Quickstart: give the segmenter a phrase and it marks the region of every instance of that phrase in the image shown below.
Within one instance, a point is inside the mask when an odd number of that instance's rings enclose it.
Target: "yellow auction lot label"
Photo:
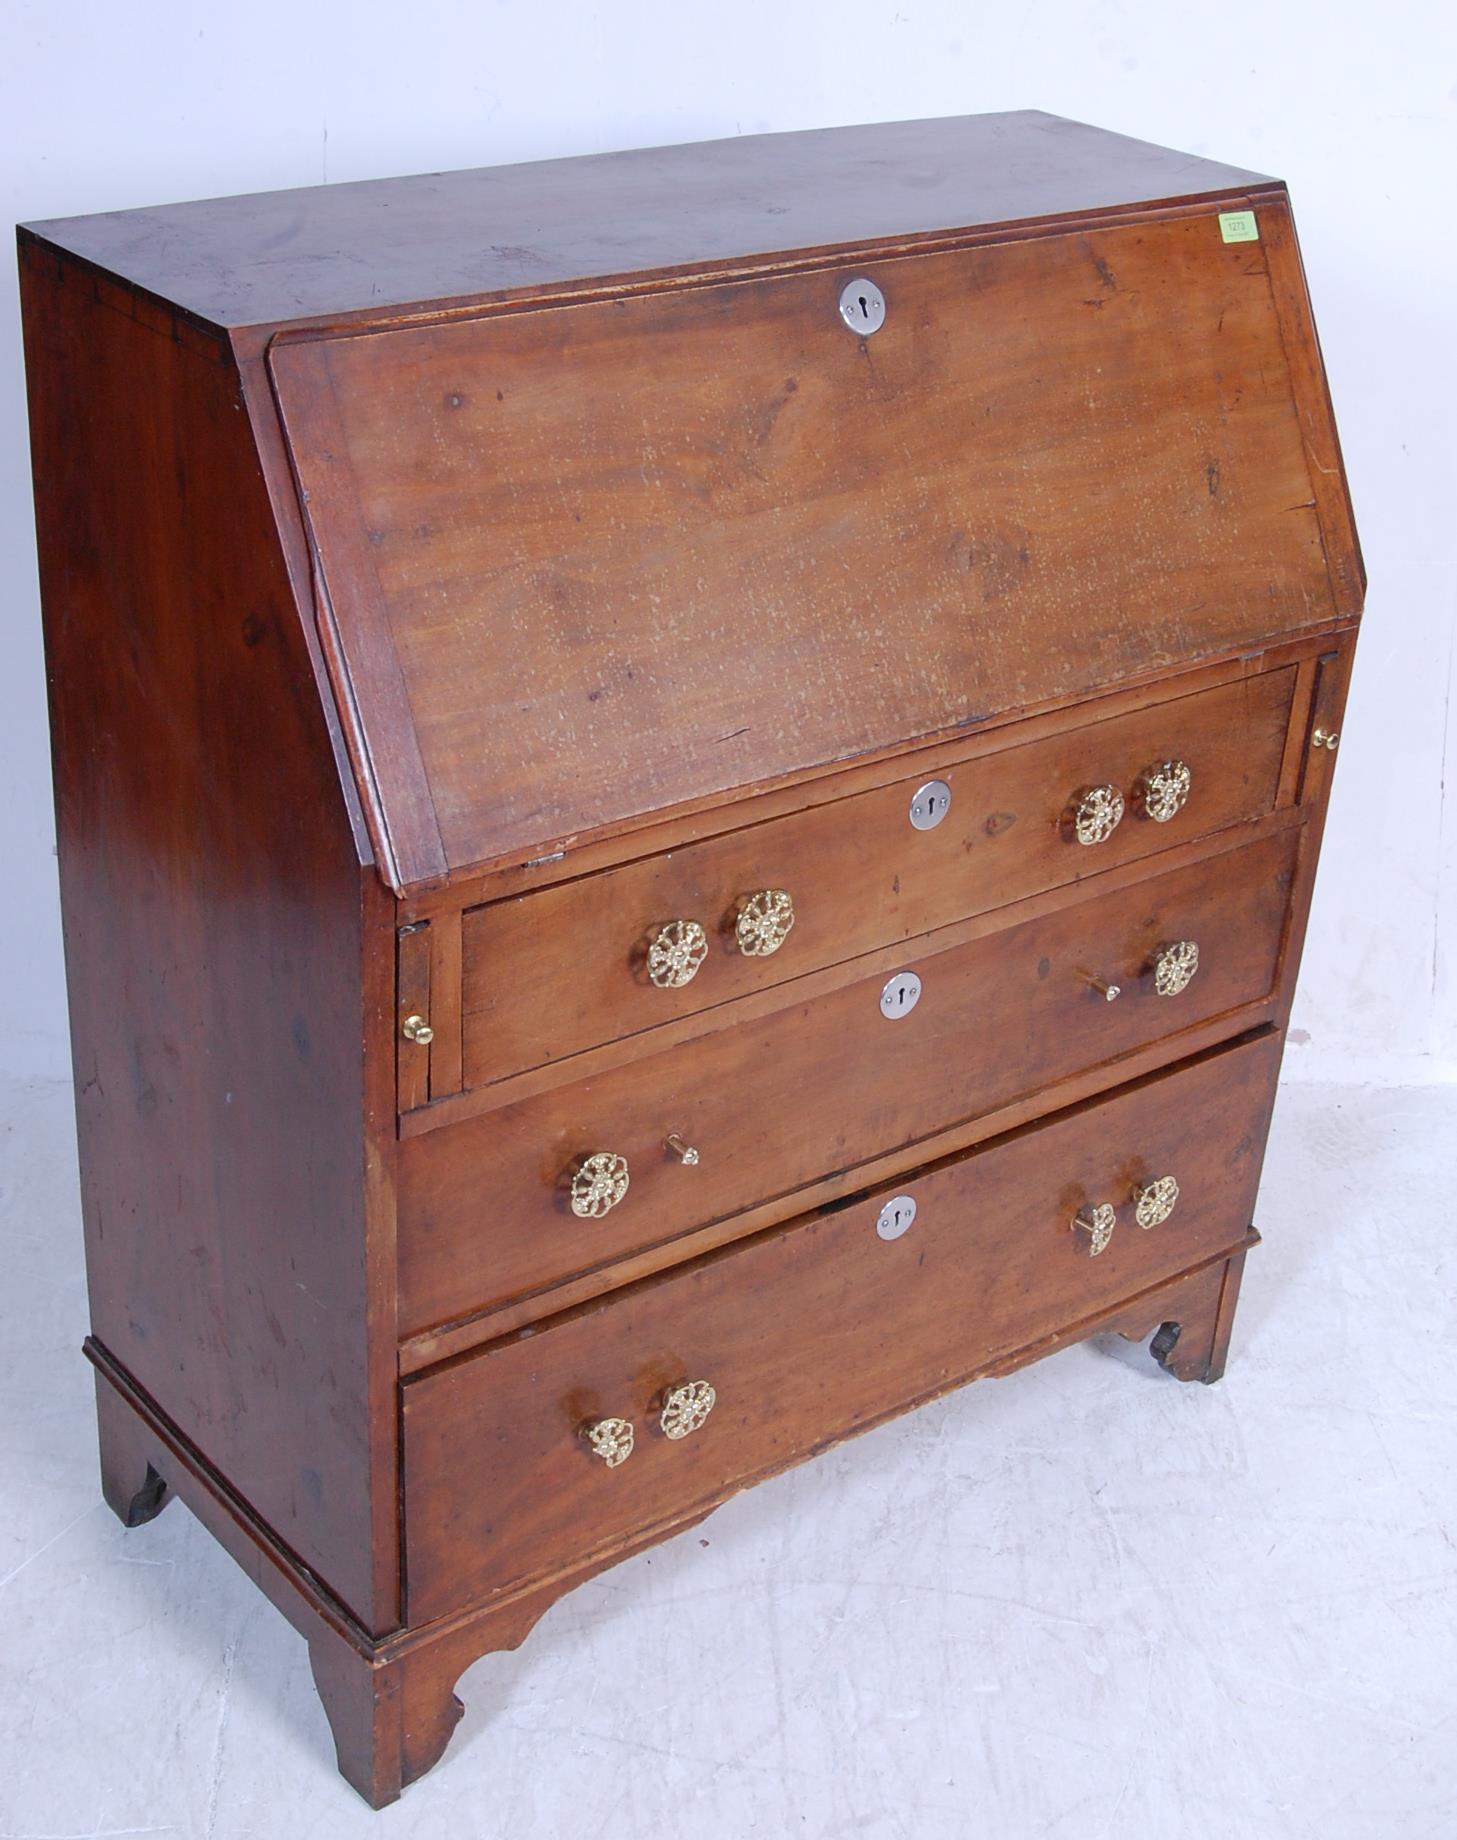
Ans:
[[[1218,219],[1223,241],[1228,243],[1259,241],[1259,233],[1254,211],[1220,212]]]

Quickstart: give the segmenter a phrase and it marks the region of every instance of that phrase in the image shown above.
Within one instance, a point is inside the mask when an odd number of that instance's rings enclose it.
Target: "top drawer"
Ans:
[[[462,1048],[465,1085],[478,1086],[674,1020],[1082,877],[1266,814],[1275,803],[1296,672],[1286,667],[976,759],[952,750],[922,758],[915,773],[887,786],[466,913],[463,932]],[[771,891],[789,899],[794,925],[770,954],[739,949],[737,922],[756,895]],[[1077,823],[1081,795],[1109,785],[1124,802],[1124,817],[1107,833],[1108,808],[1099,824]],[[919,788],[938,778],[950,791],[933,795],[945,816],[929,830],[913,825],[910,806]],[[1176,763],[1187,769],[1187,784],[1178,774],[1155,775]]]
[[[1320,626],[1338,615],[1266,242],[1226,244],[1211,207],[1180,217],[1096,227],[711,283],[680,281],[623,294],[275,344],[269,360],[320,569],[321,617],[384,874],[399,890],[521,860],[862,756],[951,738],[993,715],[1044,707]],[[846,283],[866,275],[886,297],[885,323],[868,338],[849,328],[838,307]]]

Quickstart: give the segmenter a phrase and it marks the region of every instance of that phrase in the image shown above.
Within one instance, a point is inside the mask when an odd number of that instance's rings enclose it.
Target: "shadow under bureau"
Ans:
[[[129,1525],[181,1495],[307,1639],[346,1777],[377,1806],[438,1759],[460,1710],[452,1686],[478,1655],[515,1644],[571,1584],[696,1520],[745,1485],[945,1390],[1103,1331],[1142,1339],[1180,1379],[1216,1380],[1225,1362],[1324,814],[1364,581],[1287,198],[1280,183],[1033,112],[779,136],[136,211],[23,228],[20,248],[103,1488]]]

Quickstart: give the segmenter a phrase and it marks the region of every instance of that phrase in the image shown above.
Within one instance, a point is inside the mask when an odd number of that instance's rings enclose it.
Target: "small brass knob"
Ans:
[[[1194,941],[1184,940],[1168,944],[1160,948],[1153,962],[1156,995],[1171,997],[1182,992],[1190,983],[1198,971],[1200,959],[1199,945]]]
[[[592,1452],[609,1468],[615,1468],[627,1460],[634,1448],[634,1427],[630,1420],[613,1416],[594,1421],[582,1426],[580,1433]]]
[[[1192,784],[1191,768],[1182,760],[1166,760],[1145,770],[1139,781],[1140,804],[1144,815],[1158,823],[1166,823],[1176,816],[1188,799]]]
[[[412,1014],[404,1019],[401,1029],[404,1038],[418,1045],[427,1046],[433,1041],[433,1029],[424,1017],[417,1014]]]
[[[1135,1189],[1135,1215],[1138,1226],[1146,1230],[1162,1223],[1170,1217],[1179,1199],[1179,1185],[1174,1175],[1166,1175]]]
[[[749,896],[743,903],[735,921],[735,935],[739,950],[747,956],[766,957],[778,951],[785,941],[795,923],[795,911],[791,896],[784,890],[764,890]]]
[[[1312,745],[1316,750],[1323,749],[1334,752],[1337,747],[1340,739],[1339,732],[1326,730],[1318,726],[1312,733]]]
[[[1116,1211],[1112,1205],[1104,1203],[1084,1207],[1074,1217],[1072,1223],[1074,1230],[1084,1232],[1089,1236],[1090,1244],[1089,1256],[1096,1257],[1107,1248],[1116,1225]]]
[[[628,1190],[630,1178],[626,1158],[615,1153],[602,1152],[587,1156],[577,1167],[571,1182],[570,1199],[572,1213],[578,1217],[596,1219],[605,1216],[623,1199]]]
[[[697,1166],[700,1161],[699,1151],[688,1143],[677,1133],[672,1133],[665,1140],[665,1147],[678,1161],[686,1166]]]
[[[660,1425],[665,1436],[672,1440],[679,1440],[700,1429],[716,1404],[716,1392],[711,1384],[703,1380],[681,1382],[665,1392],[660,1408]]]
[[[1078,844],[1089,846],[1107,841],[1123,818],[1125,807],[1123,796],[1116,786],[1106,784],[1086,789],[1077,797],[1073,810],[1073,827]]]
[[[655,987],[666,989],[680,988],[690,983],[697,974],[707,956],[708,948],[707,933],[699,922],[689,919],[677,919],[665,923],[656,934],[648,948],[647,965],[649,979]]]
[[[1096,992],[1109,1002],[1116,1000],[1121,996],[1121,986],[1089,972],[1080,970],[1079,976]]]

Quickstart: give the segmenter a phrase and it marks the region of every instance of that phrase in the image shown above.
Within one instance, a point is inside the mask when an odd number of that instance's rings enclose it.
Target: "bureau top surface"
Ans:
[[[379,313],[408,304],[554,290],[578,281],[707,267],[770,255],[924,238],[942,233],[1099,214],[1112,209],[1272,188],[1268,178],[1035,110],[759,136],[413,177],[304,188],[35,223],[29,231],[215,326],[230,328]]]

